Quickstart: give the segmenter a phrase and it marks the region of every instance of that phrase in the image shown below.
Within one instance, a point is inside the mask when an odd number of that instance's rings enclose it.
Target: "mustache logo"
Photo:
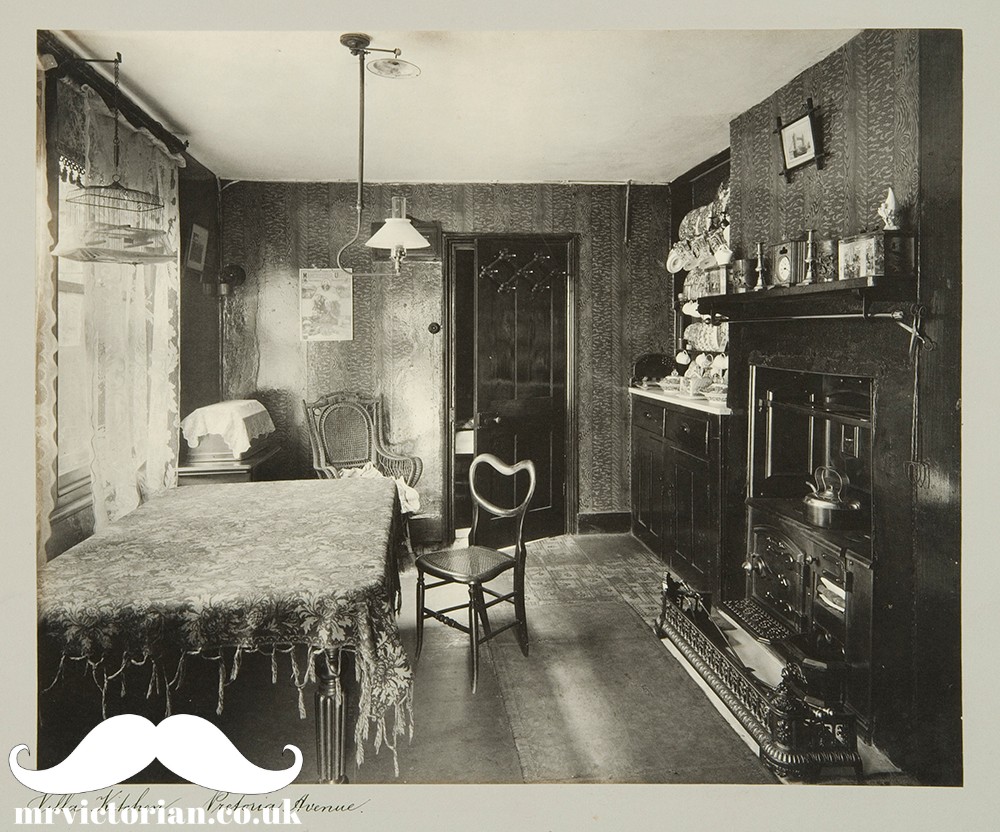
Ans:
[[[13,776],[23,785],[40,793],[67,794],[94,791],[115,785],[137,774],[157,759],[174,773],[195,784],[212,790],[248,794],[260,794],[275,791],[289,785],[298,775],[302,766],[302,753],[295,745],[285,745],[283,751],[292,751],[295,762],[285,770],[272,770],[261,768],[247,760],[218,727],[201,717],[177,713],[155,725],[145,717],[133,714],[120,714],[103,721],[91,730],[64,761],[46,770],[27,770],[18,765],[17,756],[29,747],[23,744],[11,749],[9,763]]]

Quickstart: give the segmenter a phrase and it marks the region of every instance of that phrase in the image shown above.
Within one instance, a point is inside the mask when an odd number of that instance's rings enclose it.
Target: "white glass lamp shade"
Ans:
[[[364,244],[368,247],[389,250],[395,273],[399,274],[402,261],[405,257],[407,249],[425,248],[430,246],[429,241],[420,234],[412,225],[410,220],[406,216],[406,197],[392,197],[392,216],[386,219],[382,227]]]
[[[408,249],[423,248],[429,247],[429,241],[418,232],[412,225],[410,220],[404,217],[392,217],[386,219],[382,227],[365,243],[366,247],[392,250],[398,246]]]

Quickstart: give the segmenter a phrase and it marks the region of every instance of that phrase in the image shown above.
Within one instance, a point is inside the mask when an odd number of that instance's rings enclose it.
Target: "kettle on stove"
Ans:
[[[806,481],[811,493],[802,498],[808,523],[823,528],[843,528],[850,525],[860,515],[861,501],[846,496],[845,492],[849,486],[848,478],[830,466],[818,466],[814,472],[815,483]]]

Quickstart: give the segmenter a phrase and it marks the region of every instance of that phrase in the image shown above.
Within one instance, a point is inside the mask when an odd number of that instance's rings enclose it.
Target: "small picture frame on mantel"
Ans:
[[[785,177],[786,181],[791,181],[791,171],[815,161],[817,169],[821,169],[824,156],[822,149],[822,140],[818,115],[818,109],[814,106],[812,98],[807,98],[805,112],[785,124],[779,116],[777,120],[777,128],[774,132],[778,135],[783,168],[781,175]]]

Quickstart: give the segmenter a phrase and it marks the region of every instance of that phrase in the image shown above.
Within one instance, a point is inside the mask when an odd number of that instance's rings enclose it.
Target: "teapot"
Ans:
[[[845,491],[849,486],[849,481],[846,476],[829,466],[818,466],[814,472],[815,484],[807,480],[807,485],[812,492],[803,498],[807,522],[822,528],[842,528],[859,516],[861,507],[859,499],[845,497]]]

